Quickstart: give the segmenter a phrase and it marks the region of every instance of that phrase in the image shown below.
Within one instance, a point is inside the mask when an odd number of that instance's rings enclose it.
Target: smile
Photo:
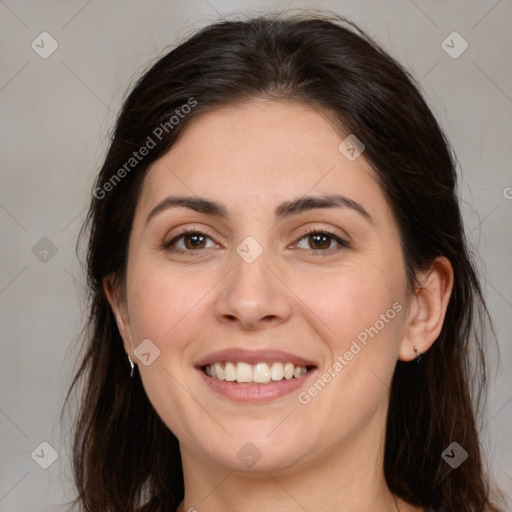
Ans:
[[[194,365],[204,383],[216,394],[235,402],[255,403],[260,402],[267,402],[290,394],[299,390],[318,368],[319,363],[289,352],[272,349],[254,351],[236,348],[231,348],[212,353],[196,361]]]
[[[269,365],[265,362],[261,362],[252,365],[244,362],[216,362],[216,363],[205,366],[203,371],[210,377],[221,381],[242,383],[249,384],[261,384],[266,385],[272,382],[280,381],[284,379],[288,380],[293,378],[298,379],[307,373],[309,367],[299,365],[295,366],[292,362],[275,362]]]

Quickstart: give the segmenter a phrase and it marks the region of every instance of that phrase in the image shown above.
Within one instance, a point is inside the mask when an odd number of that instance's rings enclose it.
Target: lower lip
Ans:
[[[200,367],[198,370],[205,383],[215,392],[235,402],[267,402],[292,393],[300,388],[317,369],[312,369],[299,378],[284,379],[266,384],[240,384],[236,382],[232,382],[224,381],[207,376]]]

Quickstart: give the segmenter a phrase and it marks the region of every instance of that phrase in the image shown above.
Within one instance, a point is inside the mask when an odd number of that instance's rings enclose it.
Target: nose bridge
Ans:
[[[238,321],[244,328],[256,328],[261,323],[266,325],[269,321],[280,322],[286,319],[290,313],[290,303],[284,287],[269,268],[275,266],[271,257],[271,251],[262,239],[261,243],[250,235],[239,243],[232,255],[232,270],[228,275],[216,306],[216,313],[222,321]]]

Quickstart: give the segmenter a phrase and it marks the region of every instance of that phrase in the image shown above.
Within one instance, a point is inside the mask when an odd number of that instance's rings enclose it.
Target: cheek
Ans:
[[[128,274],[129,313],[132,329],[139,337],[153,335],[156,339],[163,340],[181,328],[182,324],[187,323],[187,316],[193,316],[194,308],[198,307],[207,294],[213,287],[215,282],[211,277],[211,273],[183,268],[178,271],[164,264],[152,264],[148,261],[140,264],[134,263],[132,272]]]
[[[317,314],[316,329],[328,346],[330,360],[319,377],[329,381],[324,392],[322,383],[305,391],[304,401],[312,400],[317,411],[324,411],[326,415],[323,419],[325,425],[334,425],[332,435],[336,435],[336,425],[345,420],[348,429],[356,427],[368,419],[378,407],[384,403],[397,360],[404,312],[403,281],[399,267],[384,266],[384,258],[380,258],[381,264],[361,264],[347,265],[336,277],[309,279],[303,285],[300,291]]]
[[[382,412],[387,403],[390,383],[396,365],[405,309],[399,279],[396,284],[389,283],[382,273],[359,273],[355,271],[344,274],[339,280],[319,282],[314,286],[308,300],[314,305],[315,312],[329,328],[324,327],[322,336],[330,351],[330,360],[320,373],[317,380],[329,381],[326,385],[313,383],[302,397],[303,401],[311,402],[311,408],[320,411],[327,435],[339,436],[339,425],[343,424],[346,431],[357,430],[370,421],[376,411]]]
[[[399,270],[379,265],[359,261],[328,273],[309,275],[305,278],[303,273],[297,273],[294,278],[296,283],[292,287],[298,296],[310,309],[309,317],[314,321],[325,340],[330,340],[330,348],[337,353],[344,352],[349,344],[361,334],[360,338],[364,341],[365,333],[376,325],[379,332],[394,331],[399,324],[395,319],[400,316],[396,310],[401,306],[392,307],[394,303],[402,304],[403,298],[402,281]]]

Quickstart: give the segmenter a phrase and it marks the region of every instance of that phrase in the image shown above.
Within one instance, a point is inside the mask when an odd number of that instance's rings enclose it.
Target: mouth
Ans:
[[[286,352],[272,350],[268,351],[250,351],[231,349],[211,354],[197,362],[195,366],[203,379],[210,389],[236,402],[248,402],[269,401],[288,394],[302,386],[318,366],[311,361]]]

